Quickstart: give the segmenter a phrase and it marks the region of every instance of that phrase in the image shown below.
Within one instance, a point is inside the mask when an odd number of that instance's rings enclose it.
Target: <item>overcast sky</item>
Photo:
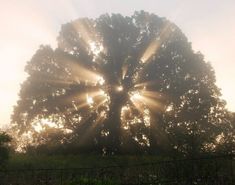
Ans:
[[[56,40],[61,24],[65,23],[80,17],[90,17],[94,18],[104,13],[120,13],[124,15],[132,15],[135,10],[145,10],[167,18],[177,24],[187,36],[195,51],[201,51],[205,56],[206,61],[210,61],[215,70],[217,78],[217,84],[221,89],[224,98],[227,102],[227,106],[230,110],[235,111],[235,36],[235,0],[153,0],[64,0],[0,0],[0,23],[1,27],[0,32],[0,89],[0,125],[8,124],[10,120],[10,116],[18,98],[18,94],[20,87],[26,76],[24,72],[24,67],[31,58],[40,44],[49,44],[56,48]]]

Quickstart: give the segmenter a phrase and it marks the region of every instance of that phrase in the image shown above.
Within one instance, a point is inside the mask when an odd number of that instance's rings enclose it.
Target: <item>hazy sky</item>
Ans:
[[[62,24],[80,17],[97,17],[101,14],[106,13],[120,13],[124,15],[131,15],[136,10],[145,10],[167,18],[177,24],[187,36],[195,51],[201,51],[205,56],[206,61],[210,61],[215,69],[217,80],[217,85],[222,89],[223,98],[227,101],[229,110],[235,111],[235,78],[235,0],[124,0],[34,0],[0,0],[0,75],[0,125],[9,123],[13,107],[16,103],[20,86],[26,76],[24,72],[24,67],[31,58],[40,44],[49,44],[56,48],[56,40],[61,24]]]

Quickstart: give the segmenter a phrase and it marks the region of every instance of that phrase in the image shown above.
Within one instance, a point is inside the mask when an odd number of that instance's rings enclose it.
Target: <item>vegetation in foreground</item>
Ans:
[[[170,160],[170,158],[145,155],[127,155],[119,156],[121,155],[111,156],[88,155],[46,155],[40,154],[36,155],[17,153],[19,154],[12,154],[8,162],[8,168],[11,169],[55,169],[78,168],[91,168],[111,166],[125,166],[137,164],[153,163],[165,160]]]
[[[145,155],[145,156],[93,156],[44,156],[40,155],[36,156],[21,155],[14,155],[8,166],[14,169],[13,170],[7,168],[6,171],[0,171],[0,175],[3,177],[2,182],[20,182],[26,185],[37,184],[40,180],[41,184],[59,185],[74,185],[78,184],[89,185],[102,185],[135,184],[149,184],[159,182],[160,184],[169,183],[179,183],[182,185],[201,184],[214,185],[215,183],[227,184],[231,184],[234,172],[230,166],[235,164],[231,157],[232,156],[214,157],[209,157],[202,159],[196,159],[192,160],[188,159],[174,160],[161,159],[154,156]],[[14,167],[22,167],[21,170]]]
[[[0,169],[4,166],[5,166],[7,161],[9,158],[9,154],[10,148],[9,144],[11,140],[11,137],[7,134],[4,132],[0,132]]]

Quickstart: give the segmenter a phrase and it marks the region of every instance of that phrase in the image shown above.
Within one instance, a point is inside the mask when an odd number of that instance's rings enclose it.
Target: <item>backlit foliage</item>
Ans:
[[[29,75],[27,79],[22,85],[20,93],[20,98],[14,110],[12,121],[13,127],[22,147],[28,145],[37,146],[41,145],[70,147],[77,151],[86,150],[107,153],[117,153],[121,151],[130,152],[148,152],[175,151],[187,154],[199,151],[212,150],[216,142],[215,138],[220,134],[216,125],[222,122],[224,103],[219,99],[220,93],[215,84],[214,72],[210,65],[205,62],[201,54],[193,52],[191,45],[178,27],[164,18],[144,12],[136,12],[132,17],[125,17],[119,14],[103,15],[96,19],[82,18],[63,25],[58,38],[58,46],[55,50],[47,46],[41,46],[28,64],[25,69]]]

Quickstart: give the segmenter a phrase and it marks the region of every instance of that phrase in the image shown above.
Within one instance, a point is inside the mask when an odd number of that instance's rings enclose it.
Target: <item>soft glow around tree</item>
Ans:
[[[208,63],[204,62],[202,54],[192,52],[191,45],[178,27],[167,20],[142,11],[136,13],[130,17],[124,17],[118,14],[108,15],[103,15],[96,19],[82,18],[63,25],[58,38],[58,48],[53,49],[48,46],[41,46],[26,67],[29,77],[22,86],[20,94],[20,99],[14,111],[13,120],[17,134],[25,138],[33,138],[30,144],[35,145],[51,143],[66,146],[75,146],[81,150],[90,151],[95,150],[107,154],[119,153],[122,149],[128,146],[133,146],[136,151],[149,152],[153,153],[161,147],[168,150],[174,150],[179,148],[180,152],[185,152],[188,148],[195,149],[190,144],[193,132],[197,132],[207,139],[203,141],[198,138],[202,151],[205,142],[210,143],[210,136],[198,128],[203,128],[203,124],[207,124],[208,129],[214,130],[211,123],[217,122],[223,114],[223,106],[219,98],[219,91],[215,84],[213,71]],[[186,139],[182,141],[175,136],[182,134]],[[211,131],[211,135],[217,135]]]

